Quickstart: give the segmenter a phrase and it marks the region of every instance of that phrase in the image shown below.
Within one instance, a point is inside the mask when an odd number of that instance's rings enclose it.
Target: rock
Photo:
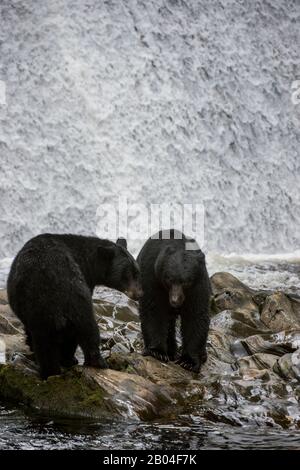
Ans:
[[[295,352],[286,354],[279,358],[273,366],[273,370],[278,374],[286,379],[296,379],[300,382],[300,349],[297,349]]]
[[[245,292],[253,292],[253,290],[248,287],[237,278],[229,273],[225,272],[218,272],[213,275],[212,275],[210,279],[213,292],[215,294],[225,289],[233,289],[240,290]]]
[[[259,317],[258,312],[248,311],[244,311],[224,310],[212,318],[211,323],[211,328],[213,328],[222,331],[235,337],[247,337],[255,334],[258,332],[264,333],[268,330],[265,325],[261,322]]]
[[[0,305],[4,305],[8,304],[7,292],[6,289],[0,289]]]
[[[185,394],[181,389],[184,383],[188,389],[191,381],[191,375],[178,366],[163,364],[151,358],[147,359],[135,354],[127,356],[113,355],[109,361],[117,370],[110,369],[102,370],[86,367],[76,366],[66,371],[60,376],[49,377],[47,381],[40,380],[37,366],[25,356],[17,354],[9,364],[0,365],[0,397],[15,403],[21,403],[26,406],[50,415],[73,417],[77,416],[95,418],[104,418],[118,416],[137,418],[145,420],[160,416],[167,416],[173,413],[173,406],[183,406]],[[201,385],[197,391],[199,397],[202,393]]]
[[[243,374],[244,378],[250,374],[250,378],[258,377],[257,375],[253,375],[250,370],[264,370],[272,369],[278,358],[272,354],[260,353],[253,354],[255,355],[240,358],[238,361],[238,366],[241,373]],[[263,376],[259,375],[260,379]]]
[[[4,334],[15,334],[22,333],[23,331],[23,326],[22,324],[15,316],[8,305],[1,305],[0,303],[0,332]]]
[[[62,415],[71,416],[75,414],[78,416],[92,416],[99,408],[106,410],[106,404],[104,400],[104,395],[94,387],[88,385],[82,380],[83,376],[83,370],[79,371],[73,369],[60,376],[54,376],[45,381],[40,380],[36,369],[33,363],[19,356],[14,362],[0,366],[0,393],[1,397],[15,403],[21,403],[30,408],[42,411],[50,415]]]
[[[82,354],[79,348],[76,354],[79,360],[79,365],[63,372],[61,376],[51,377],[46,381],[40,381],[37,367],[25,343],[22,325],[14,316],[8,305],[4,291],[0,294],[0,362],[6,362],[0,366],[0,399],[16,403],[47,415],[80,417],[146,420],[155,418],[176,419],[179,415],[190,416],[207,421],[218,421],[234,425],[298,426],[300,421],[299,398],[299,355],[300,348],[299,299],[278,292],[253,291],[229,273],[218,273],[212,277],[214,313],[208,339],[208,360],[202,367],[199,374],[188,372],[172,362],[164,363],[141,355],[142,343],[137,304],[118,292],[104,288],[96,290],[94,304],[95,315],[101,332],[103,353],[111,367],[106,371],[82,367]]]
[[[266,353],[281,356],[287,353],[294,351],[300,347],[300,330],[296,330],[291,332],[287,332],[283,331],[275,334],[268,333],[259,335],[255,335],[239,340],[232,344],[232,351],[236,353],[237,356],[252,354],[253,355],[257,353]]]
[[[231,352],[230,346],[234,338],[229,332],[225,336],[222,329],[214,329],[212,324],[209,334],[208,341],[208,360],[213,357],[221,362],[230,364],[234,361],[234,357]]]
[[[86,371],[82,368],[74,368],[62,375],[50,377],[46,382],[39,379],[38,372],[33,368],[33,364],[29,368],[25,361],[19,360],[14,363],[0,366],[0,396],[4,399],[8,399],[11,403],[21,404],[26,407],[40,411],[48,415],[62,416],[95,417],[107,417],[113,414],[106,400],[107,396],[104,391],[93,382],[86,379]]]
[[[252,299],[252,295],[241,290],[235,289],[225,289],[215,295],[213,299],[213,309],[215,313],[222,312],[220,311],[231,309],[251,310],[256,311],[258,310],[257,305]]]
[[[25,342],[25,338],[24,334],[2,334],[1,332],[0,337],[0,341],[4,346],[3,345],[3,350],[5,353],[5,362],[10,361],[16,352],[26,354],[30,354],[29,348],[28,347]]]
[[[98,325],[101,332],[101,336],[104,350],[115,352],[123,352],[128,353],[136,351],[141,352],[143,348],[142,343],[142,337],[140,333],[138,310],[137,303],[129,299],[126,295],[108,288],[102,287],[96,289],[94,297],[94,309]]]
[[[216,273],[211,278],[211,283],[214,295],[212,301],[212,313],[218,313],[225,310],[232,310],[237,309],[247,311],[258,311],[257,303],[253,299],[253,291],[250,289],[229,273]]]
[[[300,321],[300,299],[294,295],[288,294],[287,295],[287,296],[290,301],[292,305],[293,310],[298,321]]]
[[[176,400],[171,397],[175,394],[167,385],[159,386],[149,380],[145,379],[137,374],[130,374],[126,372],[117,371],[108,369],[104,371],[96,371],[93,369],[84,369],[85,377],[91,378],[98,385],[98,389],[105,391],[107,395],[106,403],[109,407],[111,412],[125,417],[138,418],[145,420],[153,418],[158,416],[167,415],[167,408],[171,409],[171,404],[176,404]]]
[[[267,297],[267,296],[272,294],[272,291],[266,291],[262,290],[264,291],[259,291],[252,294],[252,298],[254,302],[255,302],[259,309],[261,311]]]
[[[123,322],[138,321],[139,317],[138,310],[138,303],[130,299],[124,294],[118,291],[113,290],[106,287],[99,287],[95,289],[93,297],[95,313],[100,317],[105,316],[113,319],[117,321]]]
[[[295,313],[292,304],[285,294],[281,292],[276,292],[271,295],[267,296],[262,311],[261,316],[261,320],[271,331],[275,332],[279,332],[284,330],[288,331],[294,329],[300,329],[300,322]]]

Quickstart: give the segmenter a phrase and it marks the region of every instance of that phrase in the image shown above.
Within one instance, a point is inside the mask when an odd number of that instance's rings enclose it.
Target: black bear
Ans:
[[[210,321],[209,310],[211,289],[205,261],[205,257],[195,240],[186,237],[179,231],[173,229],[160,232],[148,239],[139,254],[137,259],[141,270],[143,295],[140,300],[139,305],[142,333],[144,341],[144,355],[150,355],[162,361],[176,360],[177,348],[175,335],[176,317],[181,316],[182,352],[176,362],[186,369],[198,372],[202,363],[207,360],[206,345]]]
[[[126,239],[119,239],[116,243],[94,237],[71,235],[42,234],[33,238],[27,242],[14,259],[8,278],[7,287],[9,302],[13,311],[24,324],[28,344],[34,352],[40,368],[40,375],[44,379],[51,375],[59,375],[61,366],[69,367],[77,363],[74,354],[78,345],[83,349],[85,365],[103,368],[107,366],[99,351],[100,341],[99,330],[93,313],[92,294],[95,285],[104,285],[124,292],[136,301],[141,294],[140,270],[137,263],[127,250]]]

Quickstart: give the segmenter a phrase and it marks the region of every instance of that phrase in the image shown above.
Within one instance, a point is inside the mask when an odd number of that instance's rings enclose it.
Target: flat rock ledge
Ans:
[[[140,356],[136,354],[130,355],[130,360],[123,354],[114,353],[110,359],[114,366],[120,367],[120,370],[98,370],[88,367],[76,366],[66,371],[60,376],[49,377],[47,381],[41,381],[31,361],[22,355],[16,355],[15,359],[10,363],[0,366],[0,398],[45,414],[66,417],[105,418],[120,416],[146,420],[159,416],[166,416],[172,414],[171,406],[180,402],[181,394],[167,384],[162,384],[147,377],[148,371],[154,375],[162,374],[165,367],[159,364],[150,364],[155,360],[140,360]],[[188,385],[188,377],[184,380]]]
[[[172,363],[163,363],[152,358],[142,356],[142,340],[140,330],[137,305],[121,293],[104,288],[96,290],[94,297],[94,309],[101,333],[103,353],[109,364],[110,369],[100,370],[79,365],[63,371],[62,375],[49,377],[47,381],[41,381],[32,355],[25,344],[22,325],[10,310],[5,290],[0,290],[0,400],[47,416],[76,417],[94,419],[121,419],[146,420],[161,418],[171,420],[183,415],[214,422],[218,421],[234,425],[252,424],[285,427],[300,427],[300,300],[283,292],[257,291],[250,289],[229,273],[217,273],[211,277],[213,292],[211,307],[211,325],[208,342],[208,360],[199,374],[193,374]],[[81,365],[83,356],[78,348],[77,356]]]
[[[97,418],[123,417],[146,420],[159,416],[170,416],[174,414],[174,405],[180,407],[184,405],[185,393],[189,393],[191,374],[175,364],[164,364],[150,357],[141,356],[142,341],[139,326],[137,305],[122,294],[102,288],[94,297],[94,308],[101,332],[104,354],[110,366],[106,371],[79,365],[63,371],[62,375],[49,377],[47,381],[40,380],[37,367],[29,350],[26,345],[22,325],[12,312],[8,304],[5,290],[0,291],[0,360],[0,394],[1,400],[23,406],[30,410],[54,416]],[[80,349],[76,355],[81,363],[83,359]],[[202,388],[199,384],[199,388],[192,391],[201,394]]]

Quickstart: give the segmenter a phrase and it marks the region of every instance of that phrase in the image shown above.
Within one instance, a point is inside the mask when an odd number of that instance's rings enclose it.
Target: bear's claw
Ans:
[[[199,364],[195,364],[195,362],[186,358],[180,358],[176,360],[175,363],[179,365],[185,369],[193,372],[198,373],[200,369],[200,365]]]
[[[158,360],[162,362],[168,362],[169,360],[169,358],[167,354],[162,352],[158,350],[152,349],[145,349],[143,353],[144,356],[151,356]]]

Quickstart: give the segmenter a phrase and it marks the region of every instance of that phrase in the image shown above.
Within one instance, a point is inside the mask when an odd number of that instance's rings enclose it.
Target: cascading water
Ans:
[[[94,233],[99,222],[95,213],[100,204],[117,201],[119,195],[127,196],[131,202],[160,203],[203,203],[205,207],[205,250],[221,252],[290,252],[298,248],[300,205],[298,186],[300,132],[300,105],[292,101],[292,83],[299,79],[300,5],[298,1],[283,2],[279,0],[247,2],[221,0],[188,2],[172,0],[136,1],[55,0],[48,2],[1,0],[0,79],[6,84],[6,105],[0,105],[1,190],[0,207],[0,258],[13,256],[28,238],[43,231]]]

